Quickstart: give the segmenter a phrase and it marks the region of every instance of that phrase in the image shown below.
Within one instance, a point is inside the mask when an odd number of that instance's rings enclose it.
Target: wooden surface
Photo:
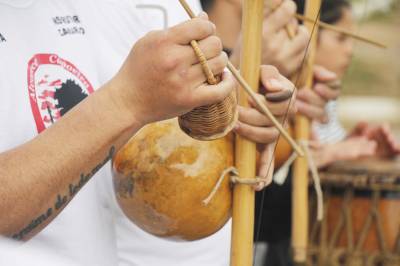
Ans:
[[[363,159],[350,161],[340,161],[333,164],[320,173],[321,182],[326,185],[331,185],[335,187],[352,187],[359,188],[391,190],[400,192],[400,159],[387,159],[367,158]]]
[[[400,160],[368,158],[359,160],[337,162],[321,173],[321,180],[325,194],[325,217],[321,223],[315,222],[315,215],[311,213],[311,225],[312,229],[309,252],[310,257],[318,258],[319,265],[338,265],[338,261],[342,261],[340,265],[400,265],[400,252],[399,248],[400,232],[400,192],[393,184],[399,184],[400,178]],[[358,180],[355,184],[351,183],[351,179]],[[373,259],[376,264],[369,264]]]
[[[253,241],[254,219],[254,206],[255,196],[254,191],[251,186],[237,184],[234,186],[233,209],[232,240],[231,245],[231,260],[230,264],[233,266],[251,266],[253,263]],[[258,88],[259,82],[259,72],[261,61],[261,49],[262,27],[264,0],[244,0],[243,5],[242,34],[243,41],[241,55],[241,74],[252,88]],[[239,175],[244,178],[254,178],[256,171],[256,148],[254,143],[236,135],[235,156],[235,164],[239,171]],[[246,107],[248,104],[244,91],[240,89],[239,104]]]
[[[304,263],[307,257],[306,253],[308,238],[308,164],[305,157],[299,157],[294,164],[293,176],[292,209],[292,237],[293,259],[295,263]],[[311,89],[313,84],[313,65],[318,34],[317,28],[313,29],[314,23],[307,22],[305,24],[310,33],[313,31],[309,48],[308,51],[308,56],[303,71],[306,71],[305,77],[306,77],[305,85],[306,89]],[[308,119],[301,115],[296,115],[295,126],[295,136],[297,141],[308,141],[310,134],[310,123]],[[305,15],[314,19],[317,20],[321,2],[320,0],[307,0],[305,10]]]
[[[232,194],[229,177],[225,178],[221,186],[208,205],[204,205],[202,201],[209,195],[217,182],[222,172],[233,164],[233,140],[232,136],[213,141],[198,141],[189,137],[181,131],[176,119],[148,125],[144,128],[131,139],[116,155],[113,164],[113,180],[118,202],[123,211],[129,219],[142,229],[157,236],[188,240],[193,240],[203,238],[217,232],[227,221],[231,216]]]
[[[355,160],[349,161],[340,161],[336,162],[328,167],[324,172],[331,173],[357,173],[362,174],[362,173],[371,175],[376,174],[387,174],[391,175],[395,174],[400,176],[400,158],[392,159],[385,159],[369,157],[369,158]]]

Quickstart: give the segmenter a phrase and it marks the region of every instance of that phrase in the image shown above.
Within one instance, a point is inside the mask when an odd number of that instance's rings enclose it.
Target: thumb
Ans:
[[[205,19],[205,20],[209,20],[208,14],[205,12],[203,11],[199,13],[198,18]]]

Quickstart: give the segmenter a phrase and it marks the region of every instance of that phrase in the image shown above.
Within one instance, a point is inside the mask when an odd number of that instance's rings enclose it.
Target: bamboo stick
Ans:
[[[248,95],[254,100],[257,105],[261,110],[271,121],[278,130],[288,142],[295,151],[301,158],[305,155],[303,151],[290,135],[277,119],[273,115],[270,111],[258,98],[255,92],[253,91],[252,86],[249,85],[239,72],[229,60],[227,66],[227,67],[235,78]],[[190,7],[185,0],[179,0],[179,1],[191,19],[196,17],[193,11]],[[255,88],[258,87],[258,83],[254,85]]]
[[[346,35],[360,41],[364,42],[377,46],[381,48],[387,48],[387,46],[386,45],[382,43],[357,34],[339,27],[320,21],[315,22],[319,27],[327,29],[336,32]],[[314,23],[314,20],[310,17],[299,14],[294,14],[297,19],[302,21]]]
[[[240,184],[234,185],[233,200],[232,231],[231,254],[231,266],[249,266],[253,265],[253,241],[254,223],[255,193],[251,186]],[[243,39],[241,57],[241,72],[244,78],[252,88],[258,88],[260,72],[261,58],[262,30],[264,0],[243,0],[242,29]],[[245,139],[237,135],[236,137],[235,154],[236,166],[239,172],[239,176],[246,178],[254,178],[256,171],[256,148],[254,143]],[[243,106],[248,106],[248,102],[242,89],[239,93],[239,103]]]
[[[296,159],[294,166],[292,192],[292,237],[293,259],[295,264],[305,264],[307,257],[308,227],[308,164],[305,157]],[[318,31],[318,27],[313,23],[307,21],[305,24],[309,31],[309,32],[313,32],[311,37],[309,49],[305,67],[306,74],[305,87],[309,89],[312,88],[313,78],[313,67]],[[308,141],[310,134],[310,121],[304,116],[300,115],[296,115],[295,126],[295,134],[297,142]],[[305,13],[306,17],[315,18],[312,20],[317,22],[321,3],[321,0],[309,0],[306,2]]]

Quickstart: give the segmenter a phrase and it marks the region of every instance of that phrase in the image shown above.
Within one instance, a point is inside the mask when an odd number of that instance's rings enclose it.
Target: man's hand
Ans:
[[[272,182],[272,174],[274,169],[272,159],[274,145],[273,144],[277,139],[279,135],[279,131],[274,127],[272,123],[255,104],[253,100],[249,99],[250,107],[243,107],[239,106],[239,120],[235,128],[235,132],[252,141],[256,142],[258,145],[258,150],[260,151],[259,176],[266,177],[265,182],[255,187],[256,190],[260,190]],[[290,81],[280,74],[276,68],[271,66],[261,66],[261,79],[262,87],[258,96],[263,103],[267,106],[278,120],[282,120],[287,115],[295,113],[294,100],[294,86]],[[270,94],[275,95],[278,93],[289,95],[279,101],[273,101],[273,102],[266,100]]]
[[[146,123],[179,115],[191,110],[195,107],[220,101],[230,94],[236,84],[230,75],[224,73],[221,84],[213,86],[205,85],[205,77],[193,50],[189,44],[191,40],[199,40],[200,47],[204,53],[214,74],[221,74],[227,63],[227,56],[223,53],[220,40],[214,36],[215,27],[204,17],[186,22],[168,30],[150,33],[136,44],[116,77],[74,107],[56,123],[31,140],[7,151],[0,151],[0,235],[8,236],[20,240],[28,240],[50,223],[99,169],[111,159],[119,148]]]
[[[295,3],[290,0],[276,0],[272,3],[267,5],[263,26],[263,47],[262,60],[263,64],[270,64],[275,66],[278,68],[282,75],[288,77],[294,74],[299,68],[305,56],[305,52],[310,36],[308,30],[303,26],[299,26],[297,20],[294,16],[297,8]],[[289,36],[288,30],[295,36]]]
[[[277,67],[281,74],[287,77],[291,76],[300,67],[305,55],[305,50],[310,37],[307,29],[303,26],[299,26],[296,19],[294,17],[296,10],[296,6],[294,2],[290,0],[275,0],[273,1],[267,1],[264,14],[263,31],[262,56],[262,64],[269,65],[273,65]],[[241,38],[240,36],[231,56],[231,60],[235,65],[239,65],[241,48]],[[288,24],[294,34],[293,40],[290,37],[286,29]]]
[[[136,43],[120,71],[112,81],[117,89],[116,94],[119,102],[129,110],[144,123],[171,118],[185,113],[196,107],[222,101],[237,85],[230,74],[226,73],[222,76],[222,80],[218,85],[210,86],[205,84],[206,80],[203,70],[190,44],[190,40],[198,40],[200,47],[208,61],[209,66],[215,75],[222,74],[228,60],[227,56],[222,50],[222,44],[219,38],[215,36],[215,27],[203,13],[199,18],[187,21],[164,31],[155,31],[148,34]]]
[[[321,123],[325,123],[329,122],[328,115],[325,108],[327,103],[332,100],[335,100],[340,94],[340,90],[336,88],[336,84],[338,84],[337,76],[333,73],[320,66],[314,66],[314,78],[315,82],[312,90],[308,89],[303,89],[299,90],[297,94],[296,105],[298,112],[302,114],[310,119]]]

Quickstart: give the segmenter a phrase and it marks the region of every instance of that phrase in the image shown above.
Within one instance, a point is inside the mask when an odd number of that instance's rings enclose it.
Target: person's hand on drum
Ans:
[[[352,160],[364,157],[372,156],[376,153],[377,143],[374,141],[362,136],[354,137],[341,141],[334,143],[330,143],[322,144],[317,141],[310,141],[310,147],[311,151],[316,167],[319,169],[323,168],[331,164],[336,161],[348,160]]]
[[[207,14],[202,13],[199,18],[195,18],[163,31],[154,31],[149,33],[135,44],[128,57],[117,75],[110,82],[113,90],[110,94],[111,100],[117,102],[117,106],[128,110],[128,115],[134,116],[140,121],[141,125],[182,115],[196,107],[215,103],[224,100],[236,87],[236,82],[229,73],[222,74],[222,80],[219,84],[211,86],[206,84],[206,79],[198,58],[190,44],[191,40],[198,40],[199,46],[207,60],[211,71],[216,75],[223,73],[228,61],[227,55],[222,50],[221,40],[215,36],[215,25],[208,20]]]
[[[365,122],[359,122],[355,127],[349,135],[350,140],[355,137],[364,137],[374,141],[378,144],[374,155],[380,157],[384,157],[389,158],[394,157],[400,155],[400,145],[399,141],[397,141],[395,136],[391,129],[389,124],[385,124],[374,126],[370,125]]]
[[[320,66],[314,66],[314,78],[315,82],[312,90],[308,89],[300,89],[297,93],[296,106],[299,113],[307,117],[311,120],[313,120],[321,123],[325,123],[329,122],[327,113],[326,109],[326,105],[329,101],[337,99],[340,94],[340,90],[338,88],[340,84],[336,74]]]
[[[274,127],[272,123],[258,108],[252,99],[249,100],[250,107],[245,107],[239,106],[239,120],[234,131],[244,137],[256,143],[260,155],[258,171],[258,176],[265,177],[265,181],[254,188],[260,190],[271,183],[274,168],[273,161],[274,144],[279,135],[279,131]],[[295,95],[294,85],[290,81],[280,74],[276,68],[272,66],[261,66],[261,82],[262,86],[258,95],[261,101],[265,104],[278,120],[282,121],[287,116],[295,113],[294,99]]]

